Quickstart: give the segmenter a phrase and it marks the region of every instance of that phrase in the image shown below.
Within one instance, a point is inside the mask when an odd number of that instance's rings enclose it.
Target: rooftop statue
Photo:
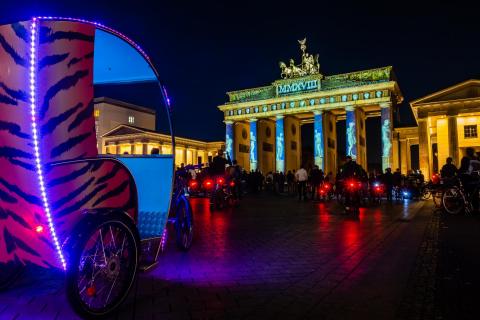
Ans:
[[[306,52],[306,37],[302,40],[298,40],[302,54],[302,61],[300,65],[295,65],[294,59],[290,59],[290,64],[288,67],[285,62],[280,61],[279,64],[281,71],[281,76],[283,79],[287,79],[305,76],[310,75],[320,74],[319,54],[317,54],[314,56]]]

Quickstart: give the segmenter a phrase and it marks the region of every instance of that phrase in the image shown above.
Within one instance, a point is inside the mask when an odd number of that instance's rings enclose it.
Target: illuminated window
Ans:
[[[94,112],[94,116],[98,118],[100,115],[100,110],[99,109],[95,109]]]
[[[477,125],[465,125],[464,128],[464,138],[477,138],[478,136],[477,129]]]
[[[346,102],[347,100],[347,95],[342,95],[341,100],[342,98],[342,102]]]
[[[128,123],[130,124],[134,124],[135,120],[134,116],[129,116],[128,119]]]

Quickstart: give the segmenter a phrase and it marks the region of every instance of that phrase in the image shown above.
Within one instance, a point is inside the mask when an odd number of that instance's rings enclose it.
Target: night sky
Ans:
[[[429,8],[410,7],[402,2],[388,2],[389,7],[370,6],[364,2],[353,4],[343,1],[336,5],[329,2],[296,1],[287,6],[284,2],[266,2],[250,4],[244,1],[228,1],[229,5],[197,1],[190,4],[178,1],[156,1],[154,5],[139,1],[18,1],[0,0],[0,24],[27,19],[34,15],[56,15],[78,17],[101,22],[124,33],[140,44],[151,57],[169,91],[175,110],[175,126],[177,135],[209,140],[223,140],[224,134],[223,115],[216,107],[226,101],[226,91],[266,85],[279,78],[278,61],[292,57],[299,61],[300,55],[297,40],[307,36],[308,53],[319,53],[322,73],[328,75],[392,65],[405,98],[400,119],[405,123],[412,120],[407,102],[467,79],[480,77],[479,40],[480,20],[475,16],[476,10],[466,7],[461,10],[438,3]],[[375,140],[371,129],[368,139]]]

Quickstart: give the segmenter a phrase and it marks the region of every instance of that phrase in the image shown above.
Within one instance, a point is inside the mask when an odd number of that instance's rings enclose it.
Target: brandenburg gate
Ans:
[[[339,160],[337,156],[337,121],[346,119],[346,147],[345,154],[349,155],[366,169],[367,163],[367,147],[365,119],[369,117],[381,117],[382,165],[383,169],[393,166],[393,155],[395,146],[392,142],[393,120],[393,110],[404,100],[391,67],[387,67],[335,75],[326,76],[321,73],[317,55],[313,56],[306,51],[306,39],[299,41],[302,57],[299,65],[291,58],[288,65],[280,61],[281,79],[267,86],[228,92],[229,101],[218,107],[224,114],[224,121],[226,125],[226,152],[247,170],[259,170],[263,172],[297,170],[301,164],[301,124],[313,122],[314,161],[323,171],[335,173]]]

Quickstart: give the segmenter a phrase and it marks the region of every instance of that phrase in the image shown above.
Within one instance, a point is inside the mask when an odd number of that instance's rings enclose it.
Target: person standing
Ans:
[[[306,195],[306,185],[308,178],[308,174],[303,165],[296,171],[295,176],[298,187],[298,196],[299,196],[298,200],[301,201],[303,196],[303,198],[304,202],[305,201],[307,200]]]
[[[476,156],[474,148],[468,147],[466,150],[466,154],[461,160],[461,164],[458,173],[466,192],[470,198],[474,211],[479,211],[479,201],[478,196],[474,194],[474,192],[479,182],[480,162]]]
[[[449,156],[446,160],[446,164],[444,165],[443,166],[440,172],[442,178],[454,178],[457,174],[458,170],[456,166],[453,163],[453,159],[450,157]]]
[[[387,195],[387,199],[388,201],[392,201],[393,183],[393,175],[391,171],[391,168],[386,168],[386,170],[384,174],[383,173],[382,181],[385,186]]]
[[[295,178],[295,177],[291,170],[290,169],[287,173],[286,178],[287,182],[287,186],[288,192],[289,194],[293,193],[293,186]]]
[[[311,184],[312,192],[311,199],[314,200],[319,198],[318,191],[323,179],[323,175],[322,172],[316,164],[312,169],[311,174]]]

